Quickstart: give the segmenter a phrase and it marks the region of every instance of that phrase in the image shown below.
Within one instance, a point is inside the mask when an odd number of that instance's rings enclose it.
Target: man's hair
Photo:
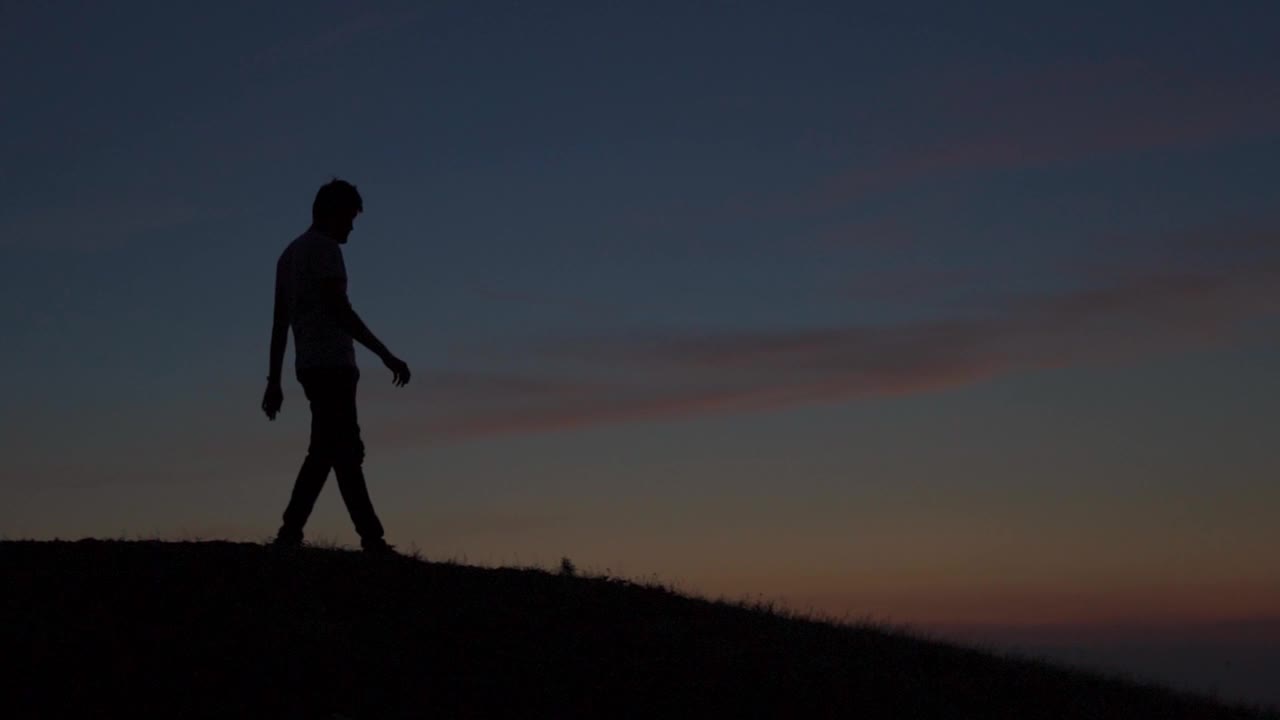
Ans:
[[[312,212],[313,220],[330,217],[338,213],[353,211],[357,214],[363,211],[362,199],[355,185],[339,179],[335,178],[318,190],[313,203]]]

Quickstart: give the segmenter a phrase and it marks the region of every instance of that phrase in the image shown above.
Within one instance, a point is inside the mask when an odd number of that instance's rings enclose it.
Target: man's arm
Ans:
[[[280,385],[284,355],[287,347],[289,323],[286,300],[283,296],[283,291],[277,278],[277,283],[274,301],[272,334],[270,348],[268,384],[263,398],[262,408],[269,420],[274,420],[283,404],[283,393]]]
[[[389,350],[369,329],[354,310],[344,289],[344,282],[338,279],[324,281],[323,292],[327,301],[327,305],[341,328],[380,358],[384,360],[392,355]]]
[[[338,279],[324,281],[323,292],[330,310],[337,319],[339,326],[353,338],[378,356],[393,373],[393,383],[402,386],[409,381],[410,372],[406,364],[391,353],[387,347],[375,336],[354,310],[345,291],[345,281]]]
[[[277,289],[274,306],[272,334],[271,338],[268,379],[277,383],[280,381],[284,356],[287,348],[289,324],[285,301],[279,289]]]

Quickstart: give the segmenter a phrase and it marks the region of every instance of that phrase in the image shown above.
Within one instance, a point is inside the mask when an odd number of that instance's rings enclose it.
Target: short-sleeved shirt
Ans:
[[[347,275],[340,246],[334,239],[311,229],[292,241],[280,256],[276,270],[276,291],[278,301],[284,304],[295,341],[295,365],[296,369],[344,367],[356,367],[353,339],[341,326],[330,305],[325,302],[321,294],[322,280],[339,279],[344,293],[347,285]]]

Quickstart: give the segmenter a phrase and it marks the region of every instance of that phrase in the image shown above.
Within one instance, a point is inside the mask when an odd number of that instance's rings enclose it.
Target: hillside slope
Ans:
[[[435,717],[680,717],[1037,718],[1275,718],[1192,696],[864,627],[837,626],[686,597],[655,587],[516,569],[485,569],[404,558],[373,559],[354,551],[310,549],[284,554],[261,545],[223,542],[175,543],[84,540],[77,542],[1,542],[0,644],[18,667],[7,673],[10,717],[346,717],[354,720]]]

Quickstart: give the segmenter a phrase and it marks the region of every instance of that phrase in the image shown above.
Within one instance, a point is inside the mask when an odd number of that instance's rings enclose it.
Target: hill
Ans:
[[[487,569],[407,558],[374,558],[346,550],[308,548],[286,554],[257,544],[218,542],[175,543],[82,540],[77,542],[0,541],[2,644],[14,665],[6,674],[8,717],[307,718],[595,717],[980,718],[1164,718],[1277,718],[1267,714],[1161,688],[913,637],[872,626],[839,625],[684,596],[659,586],[530,569]]]

